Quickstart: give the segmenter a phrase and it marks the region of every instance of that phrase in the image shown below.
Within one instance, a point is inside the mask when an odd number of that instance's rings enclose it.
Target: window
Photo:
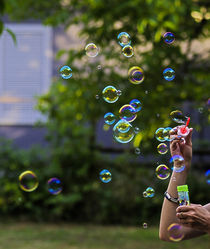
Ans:
[[[10,35],[5,30],[0,38],[0,125],[31,125],[38,120],[44,120],[44,118],[38,111],[34,109],[36,102],[35,96],[45,93],[49,88],[51,82],[52,72],[52,29],[39,24],[11,24],[5,26],[12,30],[15,33],[17,41],[17,45],[15,45]]]

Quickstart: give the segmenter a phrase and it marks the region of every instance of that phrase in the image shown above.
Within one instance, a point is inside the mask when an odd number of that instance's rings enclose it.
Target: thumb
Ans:
[[[191,145],[192,141],[190,140],[192,140],[192,136],[193,128],[190,128],[190,131],[186,138],[185,137],[186,144]]]

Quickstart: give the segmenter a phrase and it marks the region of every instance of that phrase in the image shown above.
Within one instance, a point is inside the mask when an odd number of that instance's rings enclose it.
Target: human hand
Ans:
[[[183,226],[190,227],[199,230],[209,233],[210,233],[210,212],[205,208],[201,205],[195,204],[191,204],[186,206],[187,205],[179,206],[176,210],[177,214],[176,215],[180,222]]]
[[[170,137],[172,140],[170,143],[170,148],[171,156],[179,155],[183,157],[185,161],[185,166],[188,167],[189,167],[192,157],[192,136],[193,128],[190,128],[190,130],[189,134],[185,137],[185,142],[182,138],[182,137],[177,135],[177,127],[175,127],[170,133]]]

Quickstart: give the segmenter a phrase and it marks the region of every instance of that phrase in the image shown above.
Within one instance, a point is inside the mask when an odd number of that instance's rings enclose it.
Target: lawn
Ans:
[[[154,227],[145,229],[136,227],[105,226],[85,225],[75,225],[59,224],[55,225],[47,224],[33,224],[23,223],[17,224],[0,224],[0,249],[75,249],[175,249],[173,248],[182,249],[210,249],[210,237],[207,235],[192,240],[173,243],[161,242],[158,237],[158,228]]]

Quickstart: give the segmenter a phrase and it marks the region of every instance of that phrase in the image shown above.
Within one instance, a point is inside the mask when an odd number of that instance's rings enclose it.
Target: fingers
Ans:
[[[192,136],[193,128],[190,128],[190,132],[189,133],[186,137],[185,139],[186,143],[186,144],[191,145],[192,143],[191,139],[192,141]]]
[[[177,213],[186,212],[193,210],[194,210],[198,207],[202,207],[202,205],[198,204],[189,204],[191,205],[187,205],[179,206],[176,210]]]

